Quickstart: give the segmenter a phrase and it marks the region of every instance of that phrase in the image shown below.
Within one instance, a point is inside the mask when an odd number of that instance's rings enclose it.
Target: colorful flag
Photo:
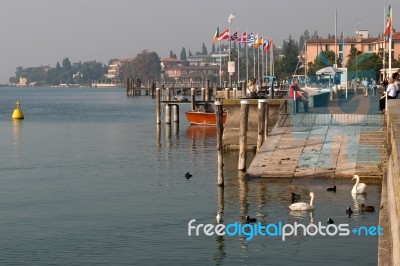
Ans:
[[[263,45],[263,39],[261,36],[256,42],[255,40],[254,47],[255,48],[257,49],[260,45]]]
[[[228,23],[231,24],[233,19],[235,18],[235,17],[234,13],[231,13],[228,18]]]
[[[224,40],[228,40],[230,36],[229,32],[229,28],[227,29],[219,35],[217,39],[218,39],[218,41]]]
[[[236,41],[238,38],[237,32],[236,32],[231,35],[230,36],[229,40],[234,41]]]
[[[392,24],[391,11],[391,7],[390,4],[388,9],[387,16],[387,23],[384,35],[385,35],[385,38],[387,42],[390,38],[391,40],[392,30]]]
[[[246,43],[247,41],[247,32],[244,32],[242,35],[237,38],[238,43],[239,42]]]
[[[268,41],[263,43],[263,51],[266,52],[272,47],[272,40],[268,40]]]
[[[254,40],[254,36],[252,32],[251,35],[250,33],[247,37],[247,43],[249,44],[253,44],[255,39]]]
[[[219,26],[218,26],[214,36],[213,39],[213,41],[211,42],[215,43],[219,35]]]

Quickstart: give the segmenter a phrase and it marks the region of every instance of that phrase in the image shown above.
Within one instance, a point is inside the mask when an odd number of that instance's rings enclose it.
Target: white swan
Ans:
[[[299,202],[291,204],[289,207],[292,210],[302,211],[307,210],[313,210],[314,208],[313,203],[314,197],[314,193],[312,192],[310,192],[310,198],[311,196],[310,204],[303,202]]]
[[[356,179],[356,182],[352,189],[351,193],[354,194],[366,193],[367,191],[367,185],[364,183],[359,183],[360,179],[361,178],[357,175],[354,175],[352,179]]]

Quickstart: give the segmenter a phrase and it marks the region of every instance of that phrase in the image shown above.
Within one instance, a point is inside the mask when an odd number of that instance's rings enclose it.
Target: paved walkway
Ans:
[[[381,178],[383,173],[381,165],[386,159],[386,151],[384,147],[385,131],[382,131],[380,126],[346,125],[321,125],[315,124],[308,126],[297,126],[275,127],[272,131],[266,142],[256,155],[248,169],[247,174],[254,176],[285,178],[302,177],[317,177],[346,178],[351,177],[355,174],[366,177]]]
[[[313,177],[347,178],[357,174],[361,176],[381,179],[383,174],[381,165],[387,158],[385,146],[386,133],[382,129],[384,115],[379,115],[379,97],[365,96],[363,89],[358,89],[356,93],[350,90],[347,99],[343,96],[339,99],[329,102],[328,107],[311,108],[312,114],[293,114],[285,121],[286,126],[280,127],[276,126],[269,135],[268,139],[254,158],[247,171],[249,175],[275,178]]]

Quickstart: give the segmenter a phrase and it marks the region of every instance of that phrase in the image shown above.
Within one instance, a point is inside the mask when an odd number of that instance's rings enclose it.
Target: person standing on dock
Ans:
[[[383,112],[385,110],[386,104],[386,93],[387,95],[387,99],[396,99],[397,93],[397,87],[394,83],[393,77],[388,79],[389,84],[384,92],[384,93],[379,102],[379,106],[380,112]]]
[[[308,100],[303,94],[303,92],[306,96],[308,94],[306,90],[301,89],[298,85],[299,80],[296,77],[294,80],[293,78],[293,82],[290,86],[289,91],[290,100],[291,99],[295,100],[295,111],[297,114],[298,110],[298,102],[302,102],[303,104],[305,114],[306,113],[308,113],[309,106],[308,105]],[[296,94],[296,99],[295,97]]]

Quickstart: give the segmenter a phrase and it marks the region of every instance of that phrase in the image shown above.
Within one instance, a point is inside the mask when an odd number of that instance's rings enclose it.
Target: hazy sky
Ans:
[[[249,32],[263,34],[274,40],[276,45],[281,46],[284,39],[288,39],[290,34],[297,42],[306,29],[312,34],[315,30],[322,38],[335,33],[335,10],[337,10],[337,33],[344,32],[344,36],[354,36],[356,29],[367,30],[374,37],[384,30],[384,11],[388,8],[390,0],[338,0],[334,1],[318,0],[204,0],[200,1],[180,0],[0,0],[0,7],[0,83],[7,83],[10,76],[15,76],[16,66],[33,67],[49,64],[53,67],[67,57],[74,63],[94,60],[107,64],[110,58],[132,58],[145,49],[156,52],[162,59],[168,57],[171,50],[179,57],[182,47],[193,52],[201,51],[203,41],[210,53],[212,38],[219,24],[221,32],[228,27],[228,17],[231,12],[235,14],[231,27],[232,31],[238,28],[240,33],[248,29]],[[393,23],[395,28],[400,18],[400,5],[393,6]]]

